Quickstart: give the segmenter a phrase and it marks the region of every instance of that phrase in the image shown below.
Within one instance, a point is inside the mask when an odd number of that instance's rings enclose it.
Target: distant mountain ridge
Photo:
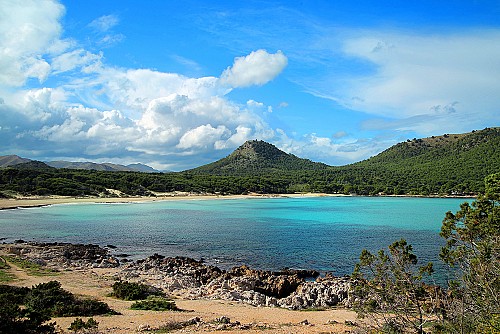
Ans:
[[[286,153],[280,150],[275,146],[269,143],[259,140],[251,140],[244,143],[228,156],[212,163],[189,170],[188,172],[218,175],[261,175],[284,170],[288,171],[309,170],[320,170],[327,169],[329,165],[297,157],[295,155]]]
[[[50,161],[45,163],[52,167],[58,168],[77,169],[91,170],[108,171],[125,171],[148,172],[160,172],[147,165],[139,164],[134,164],[124,165],[109,163],[80,162],[56,161]]]
[[[0,167],[6,167],[15,165],[28,162],[31,161],[30,159],[22,158],[16,155],[9,155],[5,156],[0,156]]]
[[[398,163],[407,159],[412,159],[418,156],[423,157],[427,160],[436,159],[440,159],[451,154],[462,154],[472,150],[476,150],[486,145],[493,148],[500,136],[500,128],[485,128],[487,129],[460,134],[446,134],[439,136],[434,136],[426,138],[408,140],[397,144],[385,150],[372,158],[363,161],[363,163]]]
[[[288,186],[289,191],[302,191],[367,194],[435,194],[439,193],[458,194],[472,194],[483,188],[485,176],[500,171],[500,128],[496,127],[459,134],[447,134],[420,139],[414,138],[395,145],[375,156],[360,162],[342,166],[331,166],[296,157],[281,151],[273,145],[260,141],[248,141],[228,156],[215,162],[188,171],[189,173],[213,175],[247,177],[264,176],[292,183]]]
[[[0,168],[8,167],[23,164],[22,168],[26,168],[30,166],[33,168],[37,166],[46,168],[47,167],[73,169],[107,171],[130,171],[137,172],[155,173],[160,172],[149,166],[140,163],[124,165],[109,163],[80,162],[56,161],[43,162],[44,165],[32,163],[38,161],[20,157],[16,155],[10,155],[6,156],[0,156]]]

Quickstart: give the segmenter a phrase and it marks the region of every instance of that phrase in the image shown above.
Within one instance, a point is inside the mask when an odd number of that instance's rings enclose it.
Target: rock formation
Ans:
[[[292,309],[323,308],[339,305],[348,305],[352,280],[347,277],[335,277],[328,275],[319,278],[319,272],[287,269],[280,271],[269,271],[252,269],[244,265],[226,271],[221,269],[187,257],[166,257],[156,254],[144,259],[122,263],[105,248],[93,245],[58,243],[17,243],[2,246],[4,252],[15,254],[41,265],[61,270],[101,268],[117,268],[115,279],[146,283],[184,298],[197,299],[201,298],[231,300],[250,304],[256,306],[274,306]],[[305,280],[317,278],[314,282]]]

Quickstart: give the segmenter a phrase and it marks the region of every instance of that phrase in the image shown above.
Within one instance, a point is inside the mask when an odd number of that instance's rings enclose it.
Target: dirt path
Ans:
[[[27,271],[9,262],[11,267],[9,271],[17,278],[8,284],[19,286],[31,286],[44,282],[55,280],[60,281],[63,288],[75,294],[95,298],[105,302],[113,309],[121,313],[121,315],[109,316],[97,316],[93,317],[99,324],[99,330],[103,333],[136,333],[139,328],[146,328],[157,329],[168,324],[184,322],[195,317],[200,318],[203,322],[197,325],[192,325],[178,330],[170,331],[174,333],[200,333],[215,332],[222,329],[221,325],[214,323],[215,319],[224,316],[229,318],[232,323],[237,322],[248,326],[243,329],[236,326],[225,330],[231,333],[335,333],[344,333],[353,329],[345,325],[345,321],[356,321],[356,316],[354,312],[344,309],[332,309],[321,311],[292,311],[279,308],[255,307],[244,304],[217,300],[176,300],[176,305],[187,312],[177,312],[171,311],[163,312],[130,310],[131,302],[123,301],[108,297],[114,281],[111,277],[114,269],[79,270],[65,271],[53,276],[37,276],[29,275]],[[66,330],[73,321],[74,317],[53,319],[61,329]]]

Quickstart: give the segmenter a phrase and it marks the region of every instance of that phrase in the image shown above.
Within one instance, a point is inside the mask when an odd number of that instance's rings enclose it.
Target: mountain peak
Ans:
[[[9,155],[5,156],[0,156],[0,167],[5,167],[12,166],[23,163],[28,163],[26,162],[32,161],[30,159],[22,158],[16,155]]]
[[[262,140],[251,140],[244,143],[228,156],[213,163],[193,169],[191,172],[221,175],[264,175],[279,170],[285,171],[304,170],[315,170],[327,168],[327,165],[300,158],[282,151],[275,146]]]
[[[275,160],[281,157],[287,156],[288,154],[282,151],[275,146],[271,144],[261,140],[249,140],[236,149],[230,156],[241,156],[253,160],[261,158],[262,159],[266,159]]]

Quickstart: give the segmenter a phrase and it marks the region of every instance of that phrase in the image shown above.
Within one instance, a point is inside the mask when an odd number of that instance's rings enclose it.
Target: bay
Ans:
[[[438,272],[443,269],[438,257],[443,241],[439,236],[441,222],[447,211],[457,211],[464,199],[447,198],[365,197],[302,197],[290,198],[183,200],[114,204],[74,204],[0,211],[0,235],[7,243],[19,238],[28,241],[87,243],[118,246],[115,252],[129,254],[136,259],[158,253],[167,256],[187,256],[199,259],[226,269],[237,265],[246,264],[254,268],[274,270],[283,268],[312,269],[337,275],[350,274],[362,250],[376,251],[403,237],[412,244],[421,262],[433,261]]]

